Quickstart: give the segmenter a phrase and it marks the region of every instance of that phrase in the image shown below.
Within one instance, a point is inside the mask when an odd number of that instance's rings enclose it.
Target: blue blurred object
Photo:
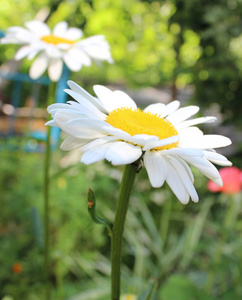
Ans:
[[[48,77],[41,77],[35,80],[31,79],[27,74],[16,72],[18,73],[0,72],[0,77],[9,80],[13,81],[13,86],[10,103],[13,108],[13,113],[9,117],[8,131],[4,136],[15,136],[16,117],[16,110],[19,106],[20,102],[20,97],[23,83],[33,83],[33,93],[35,101],[35,105],[37,105],[41,85],[42,86],[47,86],[51,83]],[[55,103],[65,103],[66,101],[67,94],[62,91],[67,87],[66,83],[68,79],[70,74],[70,70],[64,65],[63,71],[62,75],[57,84],[55,96]],[[40,131],[30,131],[27,136],[34,140],[29,140],[25,146],[25,151],[36,152],[43,151],[43,146],[41,147],[36,141],[46,141],[46,132]],[[59,141],[60,137],[60,129],[56,127],[51,127],[51,140],[52,150],[56,147]]]

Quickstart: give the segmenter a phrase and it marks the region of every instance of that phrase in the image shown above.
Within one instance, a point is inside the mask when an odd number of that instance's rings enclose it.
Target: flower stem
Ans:
[[[49,246],[50,233],[49,216],[49,210],[50,212],[49,203],[50,178],[50,171],[51,149],[51,128],[49,125],[47,128],[47,133],[45,153],[44,170],[44,230],[45,234],[44,243],[44,265],[45,287],[45,299],[48,300],[50,299],[50,269]],[[53,103],[54,103],[55,97],[56,84],[52,82],[51,81],[48,92],[47,106],[48,106]]]
[[[127,213],[130,195],[134,183],[136,172],[137,167],[135,164],[125,165],[121,185],[117,205],[114,223],[112,232],[111,241],[111,300],[120,300],[120,276],[121,264],[122,242],[124,229],[124,225]]]

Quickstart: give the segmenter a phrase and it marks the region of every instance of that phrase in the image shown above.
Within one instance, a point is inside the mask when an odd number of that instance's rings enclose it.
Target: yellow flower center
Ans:
[[[41,37],[41,40],[49,44],[53,44],[56,45],[62,43],[66,44],[70,44],[71,45],[75,43],[75,41],[71,40],[56,36],[52,34],[48,35]]]
[[[158,136],[160,140],[168,138],[173,136],[178,135],[178,133],[174,126],[166,119],[162,118],[157,114],[155,114],[138,109],[120,108],[110,112],[105,121],[114,127],[122,130],[126,132],[132,136],[139,134],[143,134],[155,136]],[[178,142],[171,144],[165,146],[154,148],[156,150],[163,150],[173,148],[177,146]]]

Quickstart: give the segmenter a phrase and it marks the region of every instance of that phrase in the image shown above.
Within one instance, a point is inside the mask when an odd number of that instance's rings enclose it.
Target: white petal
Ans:
[[[166,180],[168,185],[169,185],[173,192],[179,200],[181,203],[186,204],[189,202],[189,195],[180,177],[175,169],[171,163],[167,161],[168,170],[167,172],[167,176]]]
[[[52,44],[47,44],[44,46],[45,50],[45,51],[48,57],[54,59],[60,59],[62,57],[62,53],[58,47]]]
[[[40,77],[45,71],[47,68],[48,64],[48,60],[45,54],[43,53],[38,56],[32,64],[30,68],[29,74],[32,79],[36,79]]]
[[[83,31],[77,28],[71,27],[68,29],[67,30],[67,34],[66,38],[72,40],[77,40],[81,38],[83,34],[82,32]]]
[[[189,106],[187,107],[181,108],[171,114],[168,115],[166,119],[170,121],[173,125],[175,125],[187,119],[198,112],[199,111],[199,107],[197,106]]]
[[[33,48],[31,46],[27,45],[28,46],[24,46],[19,49],[16,54],[15,57],[16,60],[20,60],[25,57],[28,56],[30,52],[31,52]]]
[[[77,138],[72,136],[68,136],[62,143],[60,147],[62,150],[66,150],[67,151],[76,149],[82,147],[82,146],[87,144],[91,140],[79,139]]]
[[[82,155],[81,162],[88,165],[102,160],[105,159],[105,155],[107,150],[110,146],[110,143],[106,143],[104,144],[103,144],[98,147],[93,148],[90,150],[86,152]]]
[[[188,143],[188,141],[184,142],[181,138],[181,145],[180,143],[178,144],[182,146],[180,147],[191,147],[203,149],[216,148],[224,147],[229,145],[231,144],[231,140],[229,138],[219,135],[204,135],[200,137],[192,139],[192,137]]]
[[[77,44],[78,47],[84,51],[95,60],[106,60],[111,63],[112,63],[113,60],[112,60],[110,52],[110,47],[108,43],[105,39],[104,36],[95,36],[88,38],[84,39]]]
[[[176,156],[175,158],[181,163],[186,170],[188,175],[189,175],[191,182],[194,183],[194,177],[192,172],[189,166],[184,159],[181,158],[183,157]]]
[[[51,120],[47,122],[43,125],[48,126],[59,127],[59,125],[53,120]]]
[[[74,48],[73,48],[67,52],[64,56],[63,58],[68,68],[75,72],[80,70],[82,66],[82,65],[89,66],[91,65],[91,59],[84,53]]]
[[[71,109],[65,110],[67,109],[59,109],[55,111],[52,111],[52,116],[54,120],[58,123],[62,122],[61,123],[63,124],[67,122],[71,121],[75,119],[83,119],[83,115],[78,111]]]
[[[33,21],[26,22],[25,25],[30,31],[34,33],[38,36],[40,36],[49,35],[51,32],[49,28],[46,24],[42,22],[37,20],[33,20]]]
[[[176,129],[181,129],[191,126],[204,123],[211,123],[215,121],[216,121],[216,117],[200,117],[202,118],[198,118],[185,121],[180,123],[176,125]]]
[[[66,65],[71,71],[75,72],[79,71],[82,67],[82,63],[78,61],[67,53],[68,54],[64,55],[63,59]]]
[[[115,142],[110,145],[106,152],[105,158],[109,161],[114,165],[123,165],[130,164],[137,160],[142,154],[141,148],[125,142]]]
[[[47,107],[47,111],[51,114],[52,114],[60,109],[72,109],[71,105],[64,103],[56,103],[52,104]]]
[[[87,100],[91,103],[95,105],[99,110],[105,113],[109,113],[108,112],[104,106],[102,105],[100,101],[92,96],[81,87],[77,84],[75,82],[68,80],[70,81],[67,81],[68,86],[75,92],[79,94],[79,99],[85,98]],[[76,98],[75,99],[79,102]]]
[[[103,129],[105,123],[101,121],[97,120],[79,119],[72,120],[66,123],[63,123],[63,115],[59,113],[55,113],[55,119],[56,123],[58,123],[61,129],[67,133],[75,137],[83,139],[93,139],[105,136],[107,135],[105,129]]]
[[[164,109],[166,106],[165,104],[159,103],[155,103],[157,104],[152,104],[148,106],[144,109],[145,112],[149,112],[155,114],[157,114],[163,116],[164,110]]]
[[[175,100],[171,102],[165,106],[163,113],[161,116],[162,117],[167,117],[165,116],[169,115],[175,111],[180,107],[180,102],[177,100]]]
[[[133,143],[133,137],[129,134],[122,130],[114,127],[110,125],[107,122],[106,125],[107,125],[105,129],[106,129],[108,134],[111,135],[115,136],[116,137],[121,140],[127,141],[128,142]]]
[[[58,25],[57,23],[53,29],[53,34],[56,36],[63,37],[67,39],[69,38],[66,36],[66,32],[68,27],[68,24],[66,22],[62,21],[63,22],[59,22]]]
[[[151,185],[156,188],[161,186],[163,185],[167,175],[167,165],[166,160],[162,157],[158,151],[146,151],[144,157],[144,164],[148,174]]]
[[[145,134],[138,134],[133,136],[132,137],[132,142],[133,144],[137,144],[141,146],[144,146],[149,143],[153,142],[157,142],[159,139],[159,137],[155,136],[153,136]]]
[[[183,156],[183,159],[194,166],[196,168],[202,173],[210,179],[220,186],[224,185],[223,184],[221,177],[218,171],[214,166],[214,165],[204,158],[197,157],[197,158],[185,156]]]
[[[61,76],[63,67],[63,63],[61,59],[52,59],[50,62],[48,69],[48,73],[51,80],[55,82],[59,80]]]
[[[232,164],[226,157],[222,155],[215,152],[208,151],[204,150],[203,152],[204,154],[204,158],[205,158],[214,163],[221,166],[231,166]]]
[[[137,107],[135,103],[126,93],[119,91],[112,92],[111,90],[103,86],[99,85],[95,85],[93,88],[95,93],[109,112],[110,112],[118,108],[124,107],[136,109]]]
[[[83,113],[88,113],[88,116],[96,118],[103,120],[107,119],[106,118],[106,115],[101,112],[96,106],[87,99],[75,91],[68,89],[63,90],[72,97],[79,102],[79,106],[83,108],[79,109],[83,111]],[[75,105],[74,102],[73,105]]]
[[[198,141],[200,141],[203,137],[203,133],[199,128],[195,127],[189,127],[178,130],[179,138],[180,136],[179,143],[179,147],[184,148],[199,148],[201,147],[196,147]]]
[[[189,148],[171,148],[173,149],[164,150],[162,151],[162,155],[178,155],[182,157],[184,155],[188,156],[203,157],[204,155],[204,151],[199,149]]]
[[[93,140],[90,142],[90,139],[89,142],[83,147],[82,147],[81,151],[84,152],[88,151],[97,147],[98,147],[103,144],[115,141],[118,140],[114,137],[110,136],[106,136]]]
[[[178,159],[171,156],[169,158],[170,162],[173,166],[177,173],[184,185],[187,191],[191,197],[193,202],[198,202],[199,199],[196,191],[191,180],[189,173],[187,173],[187,169],[184,166]]]
[[[29,53],[27,58],[29,59],[27,60],[31,60],[42,50],[38,48],[39,49],[32,48],[32,51]]]
[[[143,148],[143,151],[145,151],[155,148],[160,147],[171,144],[175,143],[179,140],[179,136],[174,136],[164,139],[154,142],[147,143]]]

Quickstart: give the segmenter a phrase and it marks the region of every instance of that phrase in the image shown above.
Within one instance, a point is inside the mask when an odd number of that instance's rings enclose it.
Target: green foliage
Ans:
[[[242,228],[241,218],[242,206],[240,197],[234,199],[223,196],[210,196],[206,189],[206,178],[195,171],[195,185],[200,196],[200,203],[183,206],[166,186],[161,189],[151,189],[145,170],[141,170],[137,177],[127,217],[124,239],[122,277],[122,293],[141,294],[151,278],[156,278],[157,283],[151,299],[175,299],[176,295],[198,299],[205,298],[230,300],[230,295],[238,299],[242,296],[240,285],[242,256],[240,251],[242,240],[239,234]],[[87,210],[87,192],[89,187],[95,191],[98,213],[113,222],[114,214],[122,168],[114,168],[107,163],[99,163],[92,166],[83,166],[73,152],[66,154],[56,149],[53,156],[52,171],[51,210],[51,256],[52,266],[51,271],[53,299],[70,299],[105,300],[109,297],[110,251],[110,240],[106,228],[92,222]],[[0,271],[0,298],[8,294],[16,300],[24,299],[28,300],[43,299],[43,239],[42,217],[43,211],[42,188],[42,168],[43,154],[1,150],[0,176],[1,188],[0,262],[2,267]],[[24,268],[21,274],[13,274],[12,267],[15,262],[21,263]],[[24,141],[19,142],[13,140],[4,145],[13,149],[24,145]]]
[[[186,1],[179,0],[173,1],[143,1],[133,0],[129,1],[119,0],[114,2],[109,0],[75,1],[53,1],[43,0],[36,2],[35,0],[10,3],[10,1],[2,1],[0,6],[3,13],[0,22],[2,30],[14,25],[23,25],[27,21],[33,19],[40,11],[43,17],[49,11],[47,22],[52,28],[57,22],[64,20],[68,21],[69,25],[81,28],[84,32],[85,37],[97,34],[104,34],[110,43],[114,64],[103,63],[102,68],[94,64],[91,68],[83,67],[81,72],[72,74],[72,78],[82,85],[105,84],[109,83],[130,85],[134,87],[147,86],[162,86],[167,85],[172,88],[172,97],[176,98],[177,90],[191,83],[195,88],[193,100],[206,107],[214,103],[218,103],[225,121],[241,124],[240,118],[242,89],[239,84],[242,75],[241,52],[241,26],[242,4],[239,0],[196,1],[192,0]],[[2,62],[13,58],[17,47],[12,45],[3,45],[0,50]],[[20,70],[27,72],[30,65],[30,61],[24,60]]]
[[[202,300],[206,299],[209,300],[213,300],[213,298],[208,295],[202,291],[202,290],[197,287],[187,278],[181,275],[172,275],[169,279],[167,283],[161,291],[160,295],[162,299],[163,300],[186,300],[190,299],[197,300]]]

